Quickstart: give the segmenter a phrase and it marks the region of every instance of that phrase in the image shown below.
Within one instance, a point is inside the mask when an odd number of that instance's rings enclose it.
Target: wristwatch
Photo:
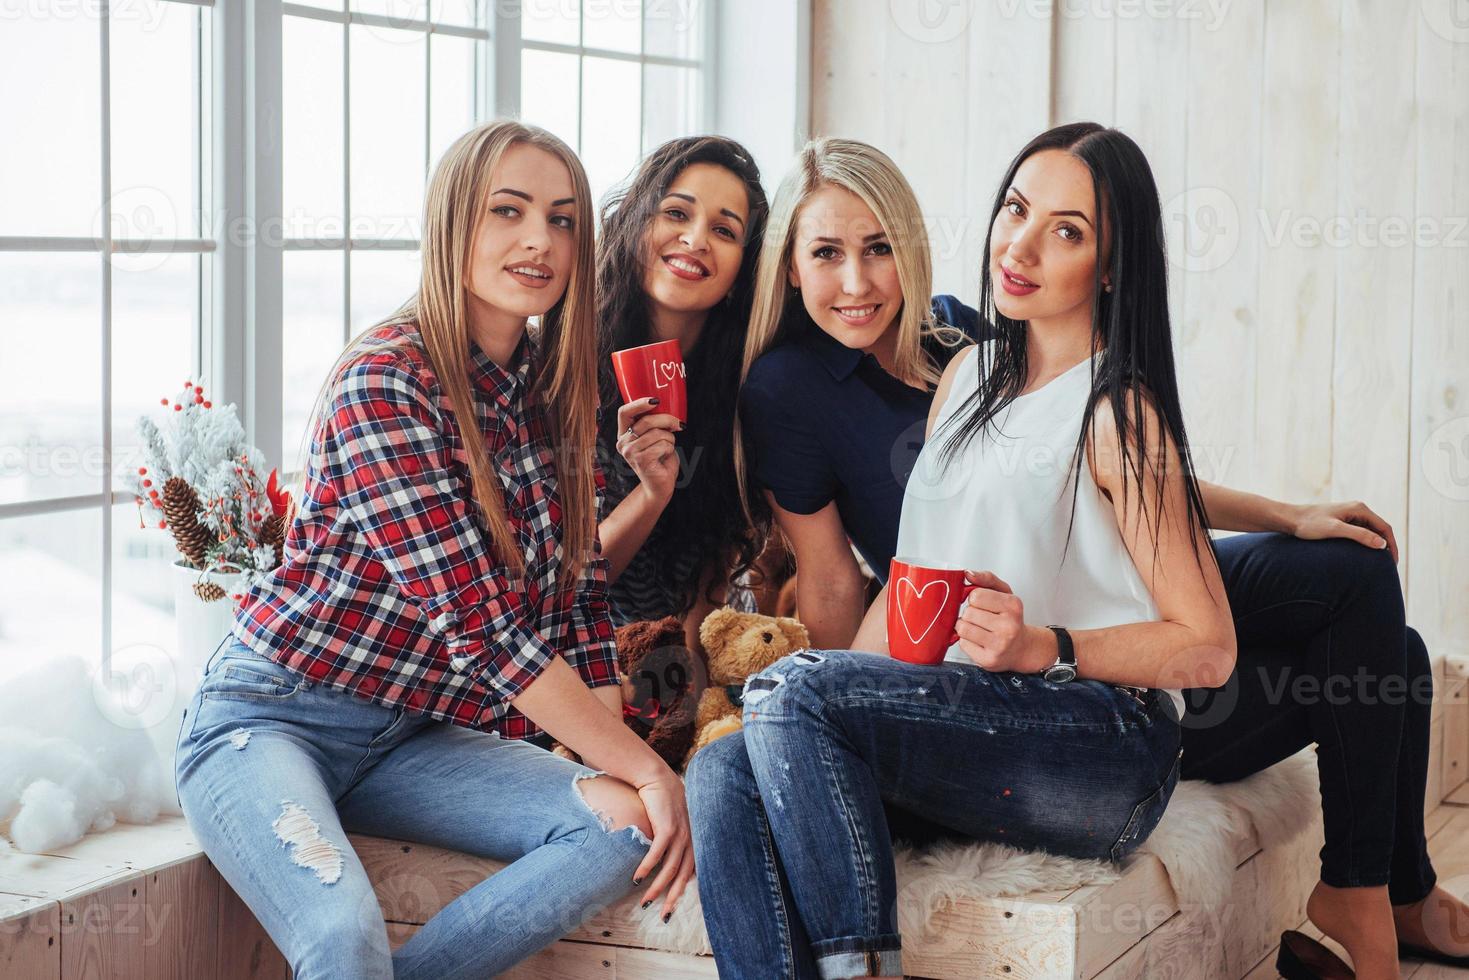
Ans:
[[[1043,671],[1043,678],[1052,683],[1064,683],[1074,680],[1077,675],[1077,663],[1073,641],[1068,631],[1063,627],[1052,625],[1047,627],[1055,633],[1058,643],[1058,659]]]

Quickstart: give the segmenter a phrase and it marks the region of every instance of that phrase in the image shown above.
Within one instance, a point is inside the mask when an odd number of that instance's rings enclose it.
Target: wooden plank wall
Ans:
[[[888,151],[908,175],[924,207],[935,252],[935,289],[973,301],[988,210],[1005,165],[1030,136],[1060,122],[1090,119],[1127,130],[1150,156],[1164,205],[1171,263],[1170,299],[1188,424],[1201,477],[1293,501],[1363,499],[1395,526],[1411,622],[1438,653],[1469,654],[1469,28],[1451,0],[1388,4],[1365,0],[1150,0],[1149,4],[1094,0],[813,0],[813,134],[859,137]]]

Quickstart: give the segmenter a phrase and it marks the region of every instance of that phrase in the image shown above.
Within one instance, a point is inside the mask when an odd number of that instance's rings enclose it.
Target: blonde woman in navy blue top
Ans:
[[[1432,681],[1427,650],[1418,632],[1406,626],[1393,529],[1362,502],[1290,504],[1197,480],[1208,528],[1245,533],[1212,541],[1235,622],[1240,664],[1220,691],[1198,688],[1185,692],[1182,778],[1227,782],[1258,772],[1315,742],[1321,759],[1327,841],[1312,910],[1316,924],[1348,946],[1396,941],[1413,955],[1469,967],[1469,907],[1436,884],[1423,829]],[[895,544],[902,490],[919,451],[931,389],[898,380],[924,359],[943,364],[957,352],[916,322],[902,298],[929,295],[928,267],[904,256],[903,231],[867,242],[865,229],[853,239],[791,257],[781,297],[758,296],[747,345],[740,409],[750,510],[786,533],[800,569],[821,569],[799,577],[798,612],[817,648],[848,648],[863,617],[864,589],[849,540],[884,581]],[[841,264],[877,306],[870,319],[829,308],[800,275],[802,262],[814,269]],[[993,300],[979,312],[946,295],[933,300],[934,319],[961,327],[968,338],[983,341],[995,336]],[[1361,674],[1377,686],[1345,698],[1298,696],[1299,691],[1326,691]],[[1057,221],[1056,240],[1068,239],[1084,227]],[[1004,203],[1023,213],[1023,201]]]

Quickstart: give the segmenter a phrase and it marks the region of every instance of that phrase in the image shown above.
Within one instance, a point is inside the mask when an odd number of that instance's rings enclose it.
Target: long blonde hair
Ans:
[[[753,306],[744,351],[740,379],[742,387],[755,361],[790,335],[789,322],[800,299],[788,282],[797,222],[808,200],[823,187],[836,186],[853,193],[871,209],[891,245],[903,298],[897,317],[893,374],[909,386],[935,388],[942,377],[942,369],[922,346],[925,338],[931,335],[950,345],[964,341],[962,332],[934,322],[931,311],[932,267],[928,235],[916,194],[896,165],[883,151],[860,141],[825,136],[806,143],[775,194],[756,273]],[[752,502],[742,432],[737,419],[735,445],[736,471],[747,519],[756,524],[754,513],[763,510],[758,501]]]
[[[594,281],[594,216],[588,179],[578,158],[562,140],[543,129],[512,120],[497,120],[478,126],[457,139],[440,159],[427,188],[423,220],[421,279],[417,292],[399,309],[352,340],[339,358],[318,401],[317,418],[324,397],[355,357],[383,347],[360,344],[365,336],[385,325],[415,323],[427,357],[457,417],[467,456],[472,495],[495,554],[518,579],[526,573],[523,552],[507,517],[503,488],[478,427],[471,389],[470,336],[466,297],[474,234],[487,211],[493,173],[508,148],[521,143],[545,150],[562,161],[571,175],[574,190],[575,256],[564,297],[539,319],[540,364],[529,389],[532,411],[543,410],[554,457],[562,528],[557,590],[568,590],[593,554],[596,539],[595,432],[597,393]]]

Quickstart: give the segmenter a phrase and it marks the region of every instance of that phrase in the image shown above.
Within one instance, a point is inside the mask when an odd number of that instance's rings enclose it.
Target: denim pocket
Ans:
[[[216,663],[200,686],[201,699],[272,701],[284,700],[314,685],[309,679],[258,655],[236,656],[227,654]]]
[[[1127,822],[1118,838],[1111,848],[1109,854],[1111,861],[1118,862],[1132,853],[1155,829],[1167,806],[1179,777],[1181,758],[1180,752],[1163,782],[1158,788],[1134,806]]]

